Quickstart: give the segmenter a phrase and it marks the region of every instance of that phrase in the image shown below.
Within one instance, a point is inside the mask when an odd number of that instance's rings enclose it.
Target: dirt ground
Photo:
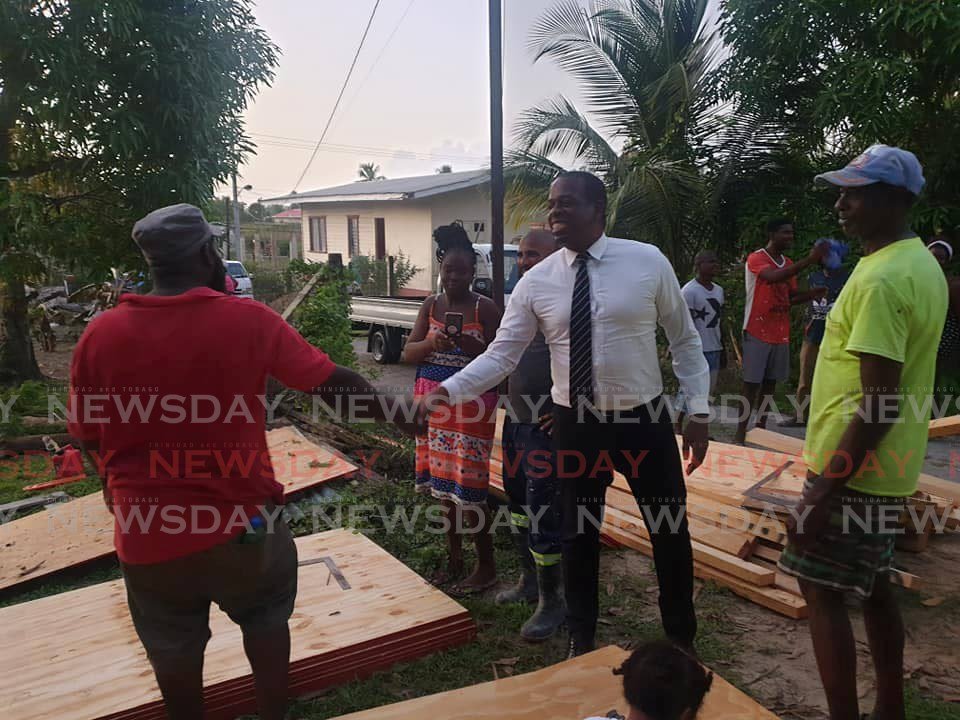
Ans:
[[[41,350],[35,345],[37,360],[39,366],[44,375],[53,379],[65,382],[69,381],[69,372],[70,362],[74,345],[70,344],[58,343],[57,348],[54,352],[45,352]]]
[[[733,682],[783,719],[822,720],[827,718],[827,709],[806,622],[788,619],[733,595],[724,594],[722,603],[697,604],[701,625],[709,623],[713,631],[735,650],[731,659],[711,662],[714,671]],[[919,555],[899,554],[897,564],[922,578],[922,589],[899,592],[907,634],[905,665],[908,682],[925,696],[960,703],[960,533],[935,539],[925,553]],[[642,607],[649,610],[651,620],[658,618],[655,588],[656,580],[650,561],[637,553],[623,550],[604,552],[601,577],[626,576],[648,580],[650,592],[641,594]],[[861,712],[871,712],[875,697],[872,668],[860,608],[850,607],[858,647]]]

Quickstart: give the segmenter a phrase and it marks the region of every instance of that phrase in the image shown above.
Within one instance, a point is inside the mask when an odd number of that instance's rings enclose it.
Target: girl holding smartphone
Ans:
[[[436,412],[430,419],[428,435],[416,439],[416,486],[418,491],[429,493],[442,503],[448,552],[447,567],[434,576],[435,585],[459,581],[464,572],[461,531],[468,528],[475,539],[478,559],[476,568],[454,588],[464,593],[481,592],[497,583],[487,495],[489,482],[489,458],[495,431],[495,410],[497,395],[495,387],[476,400]],[[457,223],[434,230],[443,293],[426,298],[404,349],[404,362],[417,365],[415,397],[421,397],[480,355],[496,334],[501,314],[493,301],[470,290],[476,269],[476,254],[464,228]]]

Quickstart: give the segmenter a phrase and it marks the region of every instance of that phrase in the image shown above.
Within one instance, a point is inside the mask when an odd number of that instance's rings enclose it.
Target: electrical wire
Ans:
[[[344,107],[344,113],[348,110],[359,96],[365,84],[382,58],[416,0],[410,0],[403,13],[369,69],[366,74],[358,85],[356,90],[352,97],[348,100]]]
[[[371,26],[380,4],[381,0],[376,0],[356,51],[340,91],[316,146],[299,178],[294,186],[293,190],[296,191],[303,180],[311,165],[329,129],[335,114],[338,108],[353,72]]]
[[[431,160],[441,160],[485,162],[489,159],[485,156],[426,151],[415,151],[398,148],[391,148],[330,143],[324,143],[319,147],[319,151],[353,154],[366,154],[393,157],[400,155],[410,159]],[[316,146],[316,142],[312,140],[252,132],[248,134],[254,138],[257,145],[297,149],[308,149]]]

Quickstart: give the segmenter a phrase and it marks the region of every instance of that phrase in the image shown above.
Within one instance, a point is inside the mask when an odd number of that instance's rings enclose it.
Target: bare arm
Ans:
[[[408,337],[404,347],[402,358],[404,363],[413,364],[419,364],[436,349],[433,338],[428,338],[429,330],[429,319],[437,297],[433,295],[422,304],[413,329]]]
[[[796,276],[809,267],[813,265],[819,264],[826,253],[827,249],[826,245],[819,245],[813,247],[807,257],[781,268],[765,268],[758,273],[759,279],[769,283],[779,283],[787,281]]]
[[[397,417],[391,410],[396,402],[395,396],[380,393],[365,377],[350,369],[338,365],[328,379],[320,386],[314,389],[313,394],[325,402],[329,407],[337,409],[342,417],[345,412],[347,421],[368,421],[389,422],[396,421]]]

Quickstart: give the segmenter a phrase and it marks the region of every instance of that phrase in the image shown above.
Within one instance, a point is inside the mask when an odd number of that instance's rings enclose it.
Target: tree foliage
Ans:
[[[380,175],[380,166],[373,163],[361,163],[358,170],[358,175],[361,181],[365,182],[385,179],[384,176]]]
[[[347,274],[343,269],[307,263],[297,267],[297,272],[303,276],[303,269],[312,276],[318,270],[322,272],[320,280],[311,294],[294,313],[292,320],[294,325],[307,341],[324,350],[336,364],[355,368],[358,360],[352,344],[349,296],[347,290]]]
[[[14,378],[38,374],[29,344],[16,327],[26,307],[16,298],[21,283],[39,276],[52,259],[96,265],[134,256],[128,233],[134,220],[157,206],[184,201],[200,205],[254,147],[242,130],[242,113],[259,87],[271,80],[278,50],[255,24],[251,0],[170,0],[146,3],[135,0],[9,0],[0,5],[0,276],[6,288],[3,310],[8,337],[0,355],[0,372]]]
[[[350,267],[360,285],[362,293],[369,296],[381,296],[387,294],[388,260],[376,260],[373,256],[360,255],[351,260]],[[401,250],[395,257],[392,290],[395,292],[406,285],[421,269],[411,262]]]
[[[723,70],[725,94],[746,99],[788,135],[794,154],[811,158],[817,171],[836,161],[843,163],[877,141],[915,151],[924,166],[927,184],[914,217],[921,230],[954,229],[960,222],[960,160],[952,145],[960,130],[960,4],[951,0],[847,0],[835,3],[822,0],[724,0],[722,7],[722,34],[731,51]]]
[[[766,135],[761,121],[718,96],[717,38],[705,28],[706,0],[595,0],[587,9],[575,0],[560,0],[534,25],[529,44],[536,60],[551,59],[578,81],[586,105],[582,108],[563,95],[547,100],[521,114],[515,128],[516,149],[511,156],[508,207],[513,221],[518,223],[543,213],[548,182],[565,167],[585,168],[604,178],[610,191],[609,231],[657,244],[675,262],[685,267],[709,234],[708,210],[729,174],[728,164],[742,162]]]

